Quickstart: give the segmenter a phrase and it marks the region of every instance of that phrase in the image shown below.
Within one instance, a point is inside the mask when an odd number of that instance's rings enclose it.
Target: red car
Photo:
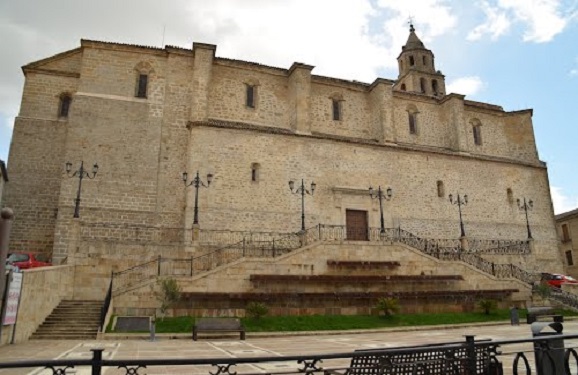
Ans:
[[[27,269],[48,266],[52,265],[47,255],[43,254],[27,252],[21,253],[9,253],[6,262],[15,266],[21,269]]]
[[[556,274],[544,273],[542,275],[542,280],[546,282],[547,284],[551,286],[560,288],[562,284],[578,284],[578,280],[574,279],[573,277],[560,274]]]

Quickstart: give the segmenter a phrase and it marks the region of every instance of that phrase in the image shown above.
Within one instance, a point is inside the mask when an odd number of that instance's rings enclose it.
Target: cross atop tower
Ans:
[[[413,16],[410,15],[408,18],[408,23],[410,26],[410,32],[415,32],[415,29],[413,25]]]

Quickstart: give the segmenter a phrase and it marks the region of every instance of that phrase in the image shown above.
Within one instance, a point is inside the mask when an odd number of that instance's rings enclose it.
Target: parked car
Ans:
[[[578,280],[577,280],[570,276],[560,274],[542,273],[542,275],[541,280],[551,286],[555,287],[560,288],[562,284],[578,284]]]
[[[9,253],[6,262],[17,267],[22,270],[23,269],[27,269],[48,266],[52,265],[47,255],[41,253],[23,252],[18,253]]]

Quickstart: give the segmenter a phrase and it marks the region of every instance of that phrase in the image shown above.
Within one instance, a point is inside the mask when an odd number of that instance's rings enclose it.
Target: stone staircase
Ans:
[[[63,300],[52,312],[29,339],[95,339],[100,325],[100,318],[102,301],[91,301]]]

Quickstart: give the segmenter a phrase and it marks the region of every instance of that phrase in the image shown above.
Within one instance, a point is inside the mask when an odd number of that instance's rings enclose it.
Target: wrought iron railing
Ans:
[[[400,228],[371,228],[357,231],[342,225],[333,225],[319,224],[302,232],[281,235],[273,232],[256,232],[255,236],[248,232],[226,232],[230,239],[241,236],[241,240],[196,257],[178,259],[161,257],[114,274],[114,291],[126,291],[158,276],[192,276],[201,272],[209,271],[217,267],[245,257],[256,257],[269,258],[278,256],[318,241],[342,241],[349,240],[372,241],[387,241],[405,244],[435,258],[446,261],[462,261],[498,278],[506,278],[513,277],[530,284],[538,280],[538,276],[511,264],[497,264],[486,260],[477,254],[484,253],[491,253],[492,249],[480,250],[482,245],[500,246],[504,249],[515,246],[524,254],[529,245],[525,241],[480,241],[474,242],[478,249],[465,251],[459,239],[433,239],[423,238]]]
[[[100,332],[104,332],[105,329],[104,324],[105,326],[106,316],[107,316],[112,298],[113,277],[111,273],[111,277],[108,290],[104,300],[103,305],[101,308],[100,319]]]
[[[577,339],[578,335],[555,335],[513,340],[486,340],[474,341],[473,336],[467,336],[465,341],[383,349],[366,349],[343,353],[330,353],[282,356],[254,357],[249,354],[245,357],[231,358],[186,358],[110,359],[103,353],[104,349],[92,349],[92,359],[75,358],[0,362],[0,369],[45,369],[56,375],[82,370],[98,375],[108,370],[127,375],[135,375],[147,373],[165,373],[167,368],[172,368],[174,372],[183,373],[233,375],[254,374],[256,370],[270,374],[312,374],[327,375],[331,374],[398,375],[422,374],[443,375],[480,374],[495,375],[507,373],[520,374],[576,374],[578,366],[578,355],[575,348],[565,346],[572,339]]]
[[[554,300],[574,309],[578,309],[578,297],[576,294],[570,293],[561,289],[556,287],[552,287],[549,291],[548,298]],[[541,292],[538,290],[538,285],[535,285],[534,289],[537,293]]]

